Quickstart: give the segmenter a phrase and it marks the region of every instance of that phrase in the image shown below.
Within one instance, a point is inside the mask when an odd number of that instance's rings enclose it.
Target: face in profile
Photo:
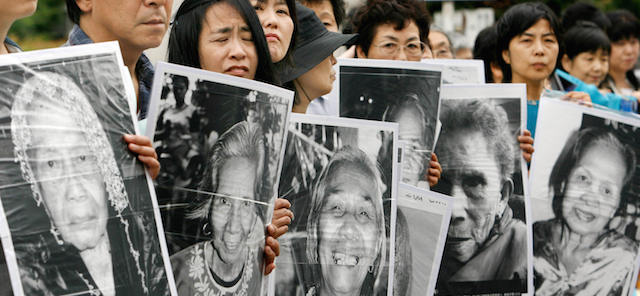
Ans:
[[[201,68],[210,71],[249,79],[253,79],[257,70],[258,64],[258,57],[253,40],[252,34],[250,29],[241,15],[233,6],[225,2],[219,2],[208,7],[206,13],[199,39],[198,51]]]
[[[463,130],[449,136],[441,145],[441,151],[439,157],[447,181],[451,187],[443,190],[438,188],[439,193],[447,194],[455,198],[447,239],[446,248],[447,252],[462,262],[466,262],[473,256],[480,245],[484,243],[494,224],[496,215],[503,212],[506,206],[507,198],[502,198],[502,179],[499,166],[494,156],[494,152],[489,149],[489,144],[481,132],[469,130]]]
[[[582,157],[571,172],[567,181],[562,204],[562,214],[568,226],[572,231],[581,235],[600,234],[604,229],[613,216],[619,205],[626,171],[625,159],[619,154],[610,152],[615,150],[601,142],[595,142],[586,149]]]
[[[218,180],[217,195],[213,196],[210,218],[213,236],[213,245],[219,258],[226,264],[235,264],[244,262],[246,258],[246,246],[248,238],[256,221],[255,191],[254,190],[257,167],[255,163],[245,158],[229,158],[218,170]]]
[[[294,24],[290,14],[289,8],[285,0],[250,0],[251,4],[253,5],[260,20],[268,45],[272,60],[275,64],[280,61],[286,56],[293,36]]]
[[[375,187],[371,183],[371,177],[359,170],[356,165],[338,167],[328,181],[324,205],[321,210],[318,227],[319,231],[318,260],[322,267],[323,287],[329,295],[357,294],[361,287],[369,269],[373,264],[380,250],[378,244],[382,234],[379,228],[379,219],[383,219],[380,215],[375,204],[379,198]]]
[[[28,151],[37,183],[39,187],[45,204],[51,216],[52,221],[58,229],[63,240],[71,244],[81,251],[95,247],[100,241],[106,237],[106,227],[108,216],[107,195],[104,181],[99,169],[96,156],[86,143],[87,139],[80,127],[73,120],[70,112],[62,108],[49,104],[35,107],[33,116],[29,118],[32,133],[33,147]]]

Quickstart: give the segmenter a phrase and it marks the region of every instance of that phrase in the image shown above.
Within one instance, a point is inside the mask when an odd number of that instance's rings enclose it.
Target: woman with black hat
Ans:
[[[285,86],[296,92],[293,109],[294,113],[305,113],[309,104],[313,99],[329,93],[335,79],[335,72],[332,66],[337,62],[332,52],[342,45],[353,43],[358,35],[354,34],[343,34],[328,31],[312,10],[296,3],[299,30],[297,36],[297,43],[292,56],[294,66],[283,70],[280,77]]]

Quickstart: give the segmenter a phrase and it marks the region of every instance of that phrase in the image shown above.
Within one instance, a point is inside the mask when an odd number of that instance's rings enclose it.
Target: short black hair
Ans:
[[[324,1],[329,1],[332,7],[333,12],[336,22],[337,25],[340,26],[344,20],[346,15],[345,9],[345,5],[344,0],[299,0],[300,3],[306,6],[308,5],[306,4],[319,4],[323,2]]]
[[[179,8],[174,19],[170,34],[168,48],[168,62],[197,68],[201,68],[199,56],[199,37],[202,30],[202,24],[205,18],[207,9],[212,5],[223,2],[228,3],[234,7],[244,19],[251,31],[254,45],[258,56],[258,65],[256,73],[255,80],[273,84],[278,84],[275,78],[274,72],[274,68],[262,27],[254,8],[250,5],[249,1],[243,0],[213,0],[209,1],[193,0],[185,0]]]
[[[76,0],[66,0],[67,14],[70,20],[75,24],[79,24],[79,19],[82,12],[78,6],[76,2]]]
[[[600,49],[604,50],[604,54],[608,56],[611,48],[611,44],[607,35],[603,30],[594,23],[590,22],[580,21],[570,28],[563,36],[565,54],[572,60],[581,53],[586,52],[595,52]]]
[[[576,2],[565,9],[562,15],[561,23],[564,30],[567,31],[576,24],[580,21],[589,21],[595,24],[603,30],[607,30],[611,26],[611,22],[607,17],[602,11],[592,4],[584,2]]]
[[[484,61],[485,80],[488,84],[493,82],[493,75],[491,69],[491,64],[498,65],[498,58],[496,50],[497,42],[497,31],[495,26],[489,26],[479,32],[476,38],[473,49],[473,59],[480,59]]]
[[[606,14],[612,25],[607,31],[610,40],[615,43],[621,40],[630,39],[633,37],[639,39],[640,39],[640,24],[637,18],[632,13],[627,10],[622,9],[609,12]]]
[[[496,52],[499,64],[503,72],[504,78],[504,82],[510,82],[512,78],[511,66],[506,63],[502,57],[502,52],[509,49],[509,44],[512,39],[522,34],[540,20],[544,19],[548,21],[559,43],[559,51],[558,56],[562,57],[562,30],[558,19],[554,12],[545,4],[540,2],[526,2],[513,6],[507,10],[498,21],[496,25],[498,38]]]
[[[414,21],[420,32],[420,40],[426,44],[428,43],[430,16],[426,9],[425,4],[416,0],[369,0],[367,4],[359,9],[355,16],[354,23],[355,32],[359,34],[358,42],[365,54],[367,54],[375,34],[376,28],[382,24],[393,24],[395,29],[400,30],[404,28],[408,21]]]

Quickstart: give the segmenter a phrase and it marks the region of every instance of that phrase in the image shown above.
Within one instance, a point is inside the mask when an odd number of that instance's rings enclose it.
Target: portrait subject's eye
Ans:
[[[372,220],[373,220],[374,216],[373,210],[369,208],[361,208],[358,213],[358,217],[360,221],[364,222],[368,222]]]

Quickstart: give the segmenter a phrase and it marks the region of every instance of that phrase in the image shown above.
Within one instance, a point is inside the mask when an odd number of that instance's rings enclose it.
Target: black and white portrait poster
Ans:
[[[274,295],[283,296],[308,295],[392,295],[393,262],[390,258],[394,252],[395,215],[396,211],[395,196],[396,189],[395,161],[397,154],[397,141],[398,125],[394,123],[293,114],[290,125],[284,164],[280,181],[279,196],[291,201],[294,218],[288,232],[279,238],[281,253],[277,260]]]
[[[13,292],[18,295],[175,295],[175,289],[153,185],[136,155],[128,150],[123,134],[136,134],[137,121],[135,117],[135,94],[116,42],[13,54],[0,57],[0,119],[2,123],[0,135],[0,234],[10,273]]]
[[[395,249],[396,255],[394,264],[395,268],[394,295],[419,296],[433,295],[434,291],[450,220],[453,202],[450,197],[434,192],[424,190],[401,183],[398,186],[398,206],[396,218]]]
[[[640,117],[630,117],[597,108],[590,108],[554,99],[543,99],[540,103],[531,173],[533,229],[534,280],[537,295],[634,295],[638,269],[638,259],[640,184],[640,171],[637,166],[640,153]]]
[[[267,283],[263,275],[263,257],[266,226],[271,222],[284,151],[287,124],[293,100],[293,93],[287,90],[255,81],[167,63],[159,63],[154,77],[148,131],[154,138],[154,144],[162,166],[156,187],[177,289],[180,295],[262,295]]]
[[[524,84],[477,84],[473,85],[444,85],[442,91],[442,103],[440,117],[442,128],[435,151],[443,170],[441,179],[431,190],[454,197],[453,208],[436,289],[436,295],[476,295],[502,293],[511,294],[530,293],[532,286],[531,237],[525,162],[517,140],[526,124],[526,97]]]
[[[476,59],[423,59],[421,62],[432,65],[443,65],[442,74],[442,84],[484,84],[485,82],[484,61]]]
[[[362,59],[345,59],[338,62],[338,89],[340,105],[339,116],[343,117],[391,122],[398,122],[400,130],[398,136],[399,140],[405,143],[401,182],[422,188],[428,188],[428,166],[435,141],[436,128],[440,103],[440,93],[442,66],[416,62]]]

